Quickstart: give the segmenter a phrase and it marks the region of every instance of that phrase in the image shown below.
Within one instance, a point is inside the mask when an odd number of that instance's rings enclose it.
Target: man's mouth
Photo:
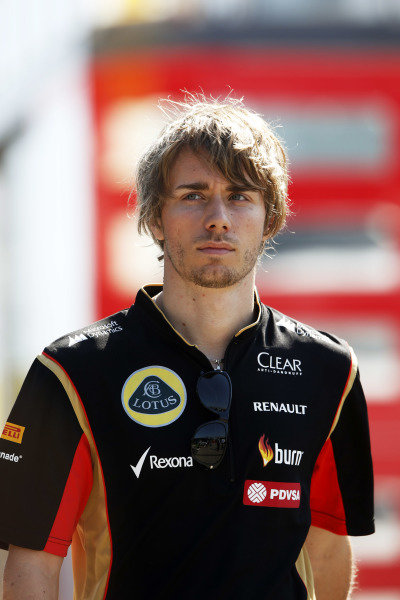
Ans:
[[[230,244],[223,242],[207,242],[196,248],[201,252],[206,254],[221,255],[227,254],[233,252],[234,248]]]

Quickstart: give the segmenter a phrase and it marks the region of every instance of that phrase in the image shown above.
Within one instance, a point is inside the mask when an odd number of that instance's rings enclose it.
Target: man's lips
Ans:
[[[227,254],[234,251],[234,248],[230,244],[224,243],[214,243],[210,242],[204,244],[197,248],[200,252],[207,254],[211,254],[220,255]]]

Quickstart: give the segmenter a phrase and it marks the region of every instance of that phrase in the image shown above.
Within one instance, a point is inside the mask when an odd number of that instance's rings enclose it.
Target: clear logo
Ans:
[[[261,351],[256,358],[259,366],[257,370],[261,372],[283,375],[296,376],[302,375],[302,369],[301,360],[296,358],[290,358],[274,355],[266,351]]]

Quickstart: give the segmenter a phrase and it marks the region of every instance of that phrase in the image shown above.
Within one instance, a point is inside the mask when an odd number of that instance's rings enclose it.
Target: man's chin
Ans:
[[[206,288],[214,288],[219,289],[233,286],[246,275],[241,276],[234,270],[223,267],[217,267],[213,266],[211,267],[204,267],[200,269],[192,271],[189,275],[188,279],[196,285]]]

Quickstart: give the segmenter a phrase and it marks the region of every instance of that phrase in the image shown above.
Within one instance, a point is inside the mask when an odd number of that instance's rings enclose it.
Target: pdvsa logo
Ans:
[[[292,508],[298,508],[300,504],[301,490],[300,483],[273,482],[246,480],[244,488],[243,504],[250,506]]]
[[[156,366],[150,366],[136,371],[129,376],[124,385],[121,394],[123,407],[130,418],[141,425],[149,427],[162,427],[170,424],[180,417],[186,405],[186,389],[182,380],[176,373],[166,367]]]
[[[265,441],[265,434],[259,439],[258,448],[263,461],[263,467],[266,467],[270,461],[274,460],[274,464],[285,464],[291,466],[299,466],[304,452],[299,450],[280,448],[276,442],[274,446],[274,451],[268,442],[268,437]]]

